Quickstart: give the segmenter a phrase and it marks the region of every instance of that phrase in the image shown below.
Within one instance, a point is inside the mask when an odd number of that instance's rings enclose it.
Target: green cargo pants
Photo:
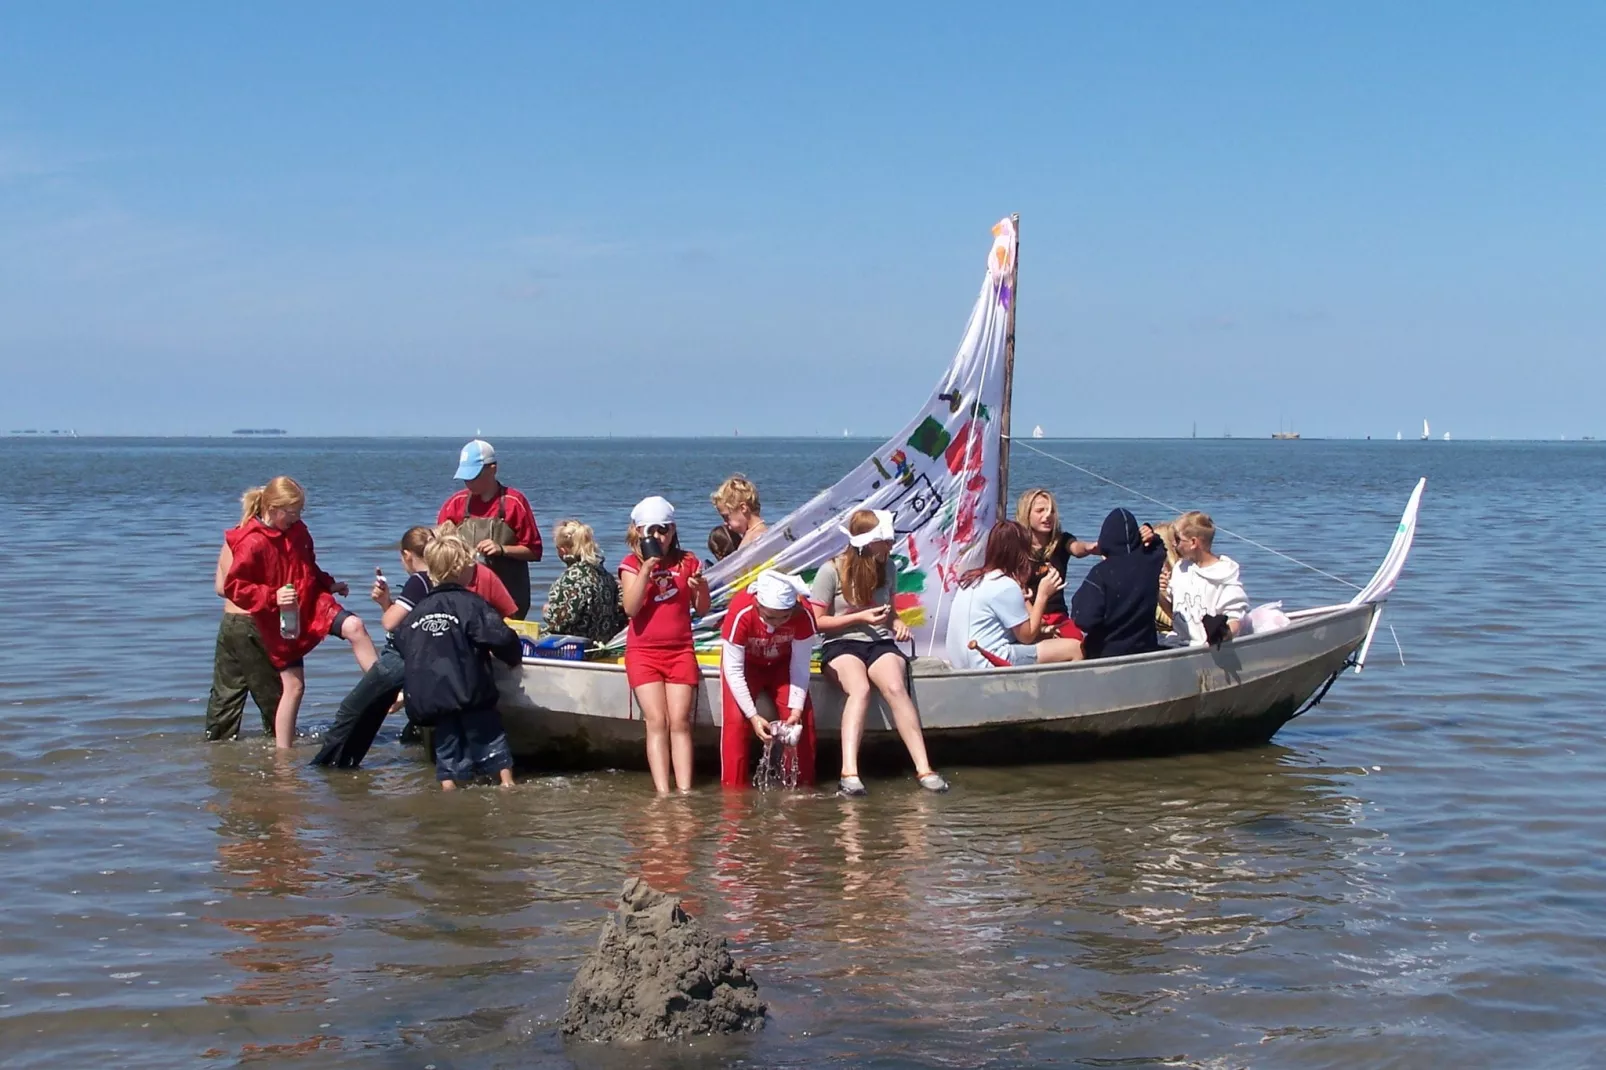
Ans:
[[[282,685],[278,671],[271,664],[254,621],[247,615],[224,613],[220,624],[215,649],[214,677],[206,711],[205,738],[210,741],[230,740],[238,737],[248,692],[260,711],[265,735],[271,738],[274,734],[275,713],[282,694]]]

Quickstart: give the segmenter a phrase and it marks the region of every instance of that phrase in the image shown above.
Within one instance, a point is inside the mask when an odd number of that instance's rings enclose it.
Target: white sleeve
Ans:
[[[1229,620],[1234,621],[1242,619],[1248,613],[1249,607],[1246,591],[1240,581],[1222,586],[1219,592],[1217,613],[1225,614]]]
[[[750,718],[756,716],[758,712],[745,676],[745,647],[726,640],[722,642],[721,673],[727,686],[745,717]]]
[[[808,695],[812,644],[794,640],[791,652],[787,706],[790,711],[801,711]]]

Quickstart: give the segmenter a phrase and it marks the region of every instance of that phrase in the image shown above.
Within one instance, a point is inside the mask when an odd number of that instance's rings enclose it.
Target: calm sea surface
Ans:
[[[690,799],[655,800],[643,773],[549,776],[443,798],[417,748],[400,748],[390,725],[359,773],[307,769],[311,739],[281,762],[258,735],[227,745],[200,741],[219,608],[211,565],[242,488],[284,471],[302,480],[323,565],[350,580],[401,570],[388,546],[450,493],[457,443],[435,440],[0,440],[0,576],[7,603],[0,676],[0,1061],[6,1068],[209,1065],[402,1067],[889,1066],[1481,1067],[1606,1065],[1606,762],[1600,552],[1606,521],[1606,447],[1584,444],[1207,441],[1039,443],[1046,449],[1359,582],[1381,558],[1415,477],[1430,478],[1416,550],[1389,611],[1380,635],[1368,667],[1262,749],[1085,766],[949,770],[953,793],[931,798],[906,779],[873,780],[871,798],[849,804],[824,794],[727,798],[707,783]],[[774,1018],[759,1037],[621,1053],[564,1047],[554,1034],[567,986],[627,874],[682,893],[755,973]],[[498,441],[505,479],[529,494],[544,529],[571,514],[595,524],[615,562],[629,504],[656,491],[678,502],[689,537],[716,521],[705,495],[728,472],[746,471],[776,517],[861,459],[870,443],[805,441]],[[1069,527],[1089,536],[1114,504],[1156,521],[1166,512],[1018,448],[1014,483],[1058,490]],[[1228,538],[1254,599],[1309,605],[1341,599],[1343,587]],[[357,674],[346,646],[332,642],[311,657],[303,731],[318,733]]]

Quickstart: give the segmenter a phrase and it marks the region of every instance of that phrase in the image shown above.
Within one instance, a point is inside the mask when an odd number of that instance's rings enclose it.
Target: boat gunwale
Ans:
[[[912,676],[925,679],[948,678],[977,679],[1025,674],[1048,674],[1162,662],[1166,659],[1197,655],[1204,647],[1191,645],[1165,648],[1144,653],[1057,663],[962,668],[922,666],[920,657],[912,662]],[[1287,627],[1232,640],[1235,648],[1251,647],[1264,640],[1308,630],[1342,619],[1351,614],[1378,612],[1384,603],[1359,603],[1328,606],[1298,611],[1289,615],[1291,622]],[[518,672],[527,666],[551,667],[623,674],[627,670],[623,660],[609,662],[525,657]],[[717,679],[720,669],[718,665],[700,665],[700,676],[705,679]],[[816,668],[811,675],[823,678],[823,672]]]

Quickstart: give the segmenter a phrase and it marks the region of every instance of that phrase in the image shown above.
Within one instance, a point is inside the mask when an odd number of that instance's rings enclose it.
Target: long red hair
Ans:
[[[1034,569],[1030,531],[1022,524],[1012,520],[998,520],[990,531],[986,546],[983,565],[979,568],[969,570],[960,577],[959,585],[965,588],[974,587],[989,572],[998,571],[1014,579],[1024,587],[1031,579]]]

